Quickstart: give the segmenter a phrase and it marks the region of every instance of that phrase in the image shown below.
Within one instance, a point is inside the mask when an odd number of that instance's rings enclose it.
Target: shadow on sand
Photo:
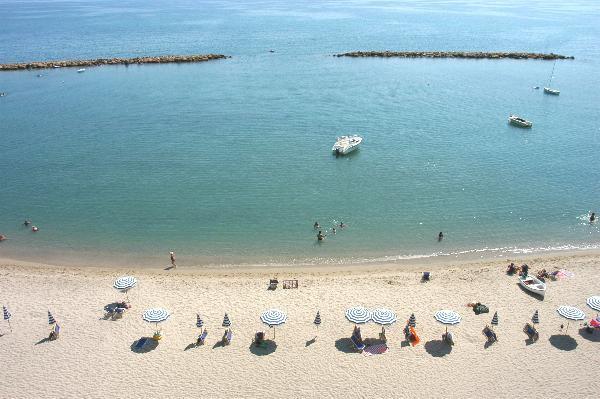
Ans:
[[[536,294],[524,288],[523,287],[521,284],[517,283],[518,287],[522,290],[521,291],[525,293],[532,298],[542,301],[544,300],[544,297]]]
[[[311,339],[306,341],[305,346],[306,347],[307,347],[315,343],[317,338],[316,336]]]
[[[590,341],[595,342],[600,342],[600,330],[596,329],[594,329],[591,333],[587,331],[585,327],[584,327],[580,329],[579,330],[579,335],[583,338]]]
[[[157,348],[159,342],[150,337],[143,337],[138,340],[134,341],[131,345],[131,351],[135,352],[136,353],[146,353],[151,351]],[[138,343],[145,338],[145,342],[141,347],[137,347]]]
[[[357,353],[358,351],[356,350],[352,341],[350,338],[341,338],[335,341],[335,347],[340,351],[344,353]]]
[[[560,350],[567,351],[571,351],[575,349],[578,345],[575,339],[568,335],[564,335],[561,334],[557,335],[552,335],[549,339],[551,345]]]
[[[451,353],[452,347],[444,341],[440,340],[432,340],[425,343],[424,346],[425,350],[433,357],[442,357],[447,355]]]
[[[52,340],[48,337],[46,337],[44,338],[39,341],[34,344],[36,345],[42,344],[48,342],[49,342]]]
[[[264,346],[256,346],[253,341],[249,348],[250,352],[258,356],[263,356],[268,355],[272,353],[277,349],[277,345],[275,341],[270,340],[266,340],[262,342],[264,342]]]

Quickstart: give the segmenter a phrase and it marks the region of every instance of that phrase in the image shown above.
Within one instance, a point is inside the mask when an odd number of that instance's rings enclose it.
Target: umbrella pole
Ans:
[[[8,321],[9,326],[11,333],[12,331],[12,327],[10,323],[10,321],[8,318],[7,322]]]
[[[569,323],[569,322],[568,320],[566,329],[565,333],[568,333]]]

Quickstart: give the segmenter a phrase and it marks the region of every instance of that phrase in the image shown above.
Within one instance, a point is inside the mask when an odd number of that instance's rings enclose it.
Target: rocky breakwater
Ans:
[[[452,51],[402,51],[398,52],[394,51],[358,51],[336,54],[333,56],[340,57],[377,57],[388,58],[392,57],[409,58],[450,58],[473,59],[502,59],[506,58],[513,59],[527,59],[546,60],[569,59],[575,59],[571,56],[567,56],[551,53],[546,54],[542,53],[512,52],[474,52]]]
[[[73,67],[81,68],[84,67],[92,67],[106,65],[119,65],[142,64],[173,63],[196,63],[219,59],[231,58],[227,56],[219,54],[208,54],[204,55],[177,55],[146,57],[124,58],[104,58],[89,60],[72,60],[50,61],[4,64],[0,64],[0,71],[9,71],[52,68]]]

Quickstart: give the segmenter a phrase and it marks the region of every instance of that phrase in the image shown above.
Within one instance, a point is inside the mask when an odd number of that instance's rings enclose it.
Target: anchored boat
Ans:
[[[525,289],[533,293],[544,297],[546,290],[546,284],[534,276],[530,275],[525,276],[519,276],[519,284]]]
[[[344,155],[349,153],[357,149],[362,142],[363,138],[357,135],[353,135],[351,136],[342,136],[337,138],[336,142],[332,148],[332,151],[337,155]]]
[[[552,95],[558,95],[560,94],[560,90],[551,88],[551,83],[554,76],[554,71],[556,64],[556,60],[555,60],[551,74],[549,79],[548,84],[545,88],[544,86],[544,93]]]
[[[532,126],[532,122],[525,119],[521,117],[514,115],[511,114],[508,119],[510,124],[520,127],[525,128],[531,128]]]

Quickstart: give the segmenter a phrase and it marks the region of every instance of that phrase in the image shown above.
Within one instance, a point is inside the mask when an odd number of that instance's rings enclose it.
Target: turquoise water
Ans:
[[[369,262],[445,254],[478,253],[498,256],[523,252],[600,247],[600,226],[587,223],[589,211],[600,212],[600,91],[600,6],[588,1],[552,6],[541,2],[393,2],[389,1],[307,2],[244,1],[240,2],[6,1],[0,3],[0,62],[52,59],[220,52],[233,58],[203,64],[88,68],[83,75],[68,69],[0,73],[0,117],[0,231],[11,238],[0,245],[0,255],[28,259],[91,259],[95,262],[162,264],[172,249],[184,264]],[[331,57],[331,53],[370,49],[411,50],[524,50],[575,55],[576,60],[557,62],[553,84],[561,90],[560,97],[548,96],[532,88],[547,83],[553,62],[500,60],[352,59]],[[336,136],[355,132],[365,137],[361,150],[338,159],[329,153]],[[317,244],[312,224],[317,220],[326,230],[342,221],[349,226]],[[535,122],[532,130],[514,128],[505,123],[509,113],[517,113]],[[27,216],[41,229],[35,235],[20,225]],[[439,230],[446,235],[442,242],[436,241]]]

